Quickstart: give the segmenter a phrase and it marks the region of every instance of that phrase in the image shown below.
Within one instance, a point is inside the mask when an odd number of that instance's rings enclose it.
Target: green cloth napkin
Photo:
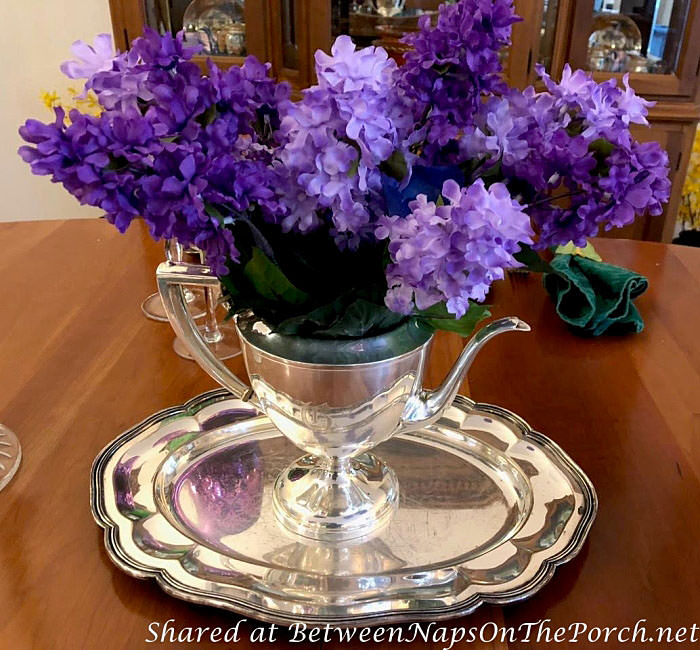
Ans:
[[[557,313],[578,334],[589,336],[598,336],[604,333],[622,334],[642,331],[644,326],[640,313],[632,301],[648,288],[648,280],[643,276],[630,270],[608,264],[577,254],[559,254],[552,259],[551,266],[558,272],[546,274],[544,278],[544,285],[555,303]]]

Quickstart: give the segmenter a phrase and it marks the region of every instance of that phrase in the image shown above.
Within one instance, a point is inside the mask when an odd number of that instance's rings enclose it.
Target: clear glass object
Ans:
[[[399,14],[403,11],[405,4],[405,0],[372,0],[375,11],[381,16],[386,17],[392,17]]]
[[[160,322],[167,322],[168,320],[160,296],[157,292],[146,297],[141,304],[142,313],[148,318]],[[205,315],[204,297],[202,292],[195,292],[185,288],[185,295],[186,299],[194,318],[201,318]]]
[[[421,388],[432,336],[410,321],[380,336],[356,340],[320,340],[277,334],[251,313],[237,315],[236,324],[251,385],[250,389],[226,368],[212,351],[200,330],[188,314],[181,286],[195,283],[212,290],[219,282],[208,267],[165,263],[158,268],[158,284],[171,324],[198,364],[226,388],[260,408],[283,435],[306,453],[277,475],[272,495],[273,508],[280,523],[291,532],[316,540],[346,540],[370,535],[389,522],[398,504],[399,487],[394,470],[370,450],[395,435],[428,426],[437,420],[454,399],[470,365],[478,351],[490,338],[507,331],[528,331],[530,326],[516,318],[502,318],[482,328],[471,338],[441,386],[432,392]]]
[[[186,41],[193,43],[200,43],[203,47],[203,54],[216,55],[245,56],[246,52],[246,36],[244,10],[244,4],[242,0],[193,0],[187,7],[183,16],[183,25]]]
[[[641,55],[642,43],[642,37],[639,29],[632,19],[622,14],[603,14],[595,15],[593,22],[593,30],[588,42],[588,60],[590,69],[612,72],[624,72],[644,61]]]
[[[676,71],[683,42],[691,0],[595,0],[592,4],[592,22],[588,36],[587,57],[588,68],[595,71],[671,74]],[[542,20],[537,61],[550,70],[557,34],[557,23],[560,0],[542,0]]]
[[[220,288],[217,282],[217,286],[208,286],[204,288],[205,307],[204,322],[198,328],[199,333],[213,355],[220,360],[230,359],[242,353],[239,342],[237,329],[233,320],[218,320]],[[194,358],[185,342],[177,335],[172,345],[175,353],[182,357],[190,360]],[[186,302],[186,286],[183,290],[183,296]]]
[[[159,293],[156,292],[145,298],[141,304],[141,309],[143,313],[147,318],[160,322],[169,322],[166,314]],[[195,292],[188,288],[185,288],[185,298],[188,304],[190,311],[195,319],[203,317],[206,312],[206,307],[204,299],[204,292],[200,291]],[[165,251],[166,259],[171,260],[181,260],[183,255],[182,247],[177,244],[176,240],[166,240],[165,245]]]
[[[0,423],[0,490],[2,490],[10,481],[18,470],[21,460],[21,448],[19,440],[13,432],[5,426]]]

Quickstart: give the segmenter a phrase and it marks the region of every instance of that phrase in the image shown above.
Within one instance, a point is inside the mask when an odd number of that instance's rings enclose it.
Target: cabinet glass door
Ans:
[[[147,25],[162,33],[167,32],[175,33],[184,29],[186,42],[203,46],[201,54],[206,56],[239,57],[245,56],[247,50],[246,35],[246,21],[244,0],[145,0],[145,16]]]
[[[342,34],[348,34],[358,47],[377,45],[384,47],[390,55],[400,60],[407,47],[399,41],[406,32],[417,31],[419,18],[426,14],[436,17],[438,8],[442,0],[331,0],[331,35],[333,39]]]
[[[689,0],[594,0],[594,11],[587,44],[587,63],[589,69],[606,72],[624,72],[670,74],[675,72],[678,64],[689,7]]]
[[[541,19],[537,60],[556,73],[565,62],[599,73],[620,73],[670,75],[678,74],[691,0],[592,0],[583,3],[572,0],[538,0]]]
[[[557,35],[557,20],[559,8],[559,0],[543,0],[541,25],[540,23],[539,44],[537,61],[544,66],[550,72],[554,54],[555,39]]]

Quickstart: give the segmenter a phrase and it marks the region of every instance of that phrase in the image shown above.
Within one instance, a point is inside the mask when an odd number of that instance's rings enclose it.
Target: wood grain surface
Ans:
[[[138,304],[155,289],[154,270],[163,252],[138,225],[123,237],[103,221],[58,221],[0,225],[0,421],[18,433],[25,454],[18,474],[0,494],[0,650],[127,649],[163,646],[146,643],[149,623],[175,619],[175,626],[235,626],[237,615],[181,602],[162,593],[153,581],[140,581],[123,574],[109,561],[89,509],[89,476],[92,459],[109,440],[150,414],[215,387],[196,365],[173,354],[170,326],[144,319]],[[519,275],[494,287],[494,316],[518,315],[533,326],[532,334],[498,337],[476,358],[465,388],[473,398],[509,408],[562,445],[592,479],[600,498],[600,510],[586,545],[575,560],[558,569],[552,581],[530,600],[503,608],[487,606],[447,626],[478,626],[492,621],[508,627],[549,618],[553,627],[583,622],[590,626],[622,627],[647,618],[647,627],[700,625],[700,251],[675,246],[619,240],[599,240],[595,244],[605,260],[635,269],[650,278],[650,290],[637,301],[647,328],[636,336],[583,339],[572,335],[557,317],[538,277]],[[440,335],[428,371],[429,384],[436,385],[463,345],[459,337]],[[279,633],[275,647],[360,648],[360,643],[290,643],[286,633]],[[166,647],[249,647],[249,632],[259,624],[243,623],[238,644],[184,643]],[[469,644],[470,648],[549,647],[546,643],[498,642]],[[241,358],[232,361],[232,368],[242,372]],[[436,641],[425,647],[444,648]]]

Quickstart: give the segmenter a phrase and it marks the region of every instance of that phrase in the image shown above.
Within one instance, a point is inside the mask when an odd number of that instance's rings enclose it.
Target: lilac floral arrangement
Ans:
[[[427,15],[404,41],[412,47],[399,67],[380,46],[357,50],[348,36],[339,36],[329,54],[316,52],[317,83],[292,102],[289,87],[270,78],[268,66],[249,55],[242,66],[223,71],[209,61],[207,75],[191,60],[196,51],[185,46],[182,37],[147,31],[127,52],[115,53],[104,34],[92,45],[74,43],[77,59],[61,66],[68,77],[85,79],[85,90],[95,94],[103,112],[98,117],[57,108],[53,124],[29,119],[19,132],[29,144],[18,151],[36,174],[48,175],[83,203],[102,208],[108,221],[124,232],[134,219],[144,219],[154,238],[172,238],[200,248],[223,284],[233,311],[251,308],[280,332],[317,337],[359,337],[379,333],[411,317],[435,329],[449,329],[467,334],[488,311],[483,304],[491,284],[512,267],[546,268],[538,252],[571,242],[581,246],[600,230],[625,226],[641,214],[659,215],[670,191],[667,156],[657,143],[638,143],[630,133],[630,124],[646,124],[648,102],[634,94],[625,77],[621,88],[614,79],[598,84],[586,73],[565,68],[560,83],[538,68],[545,91],[511,89],[503,82],[499,51],[509,45],[515,16],[511,0],[464,0],[441,6],[434,26]]]

